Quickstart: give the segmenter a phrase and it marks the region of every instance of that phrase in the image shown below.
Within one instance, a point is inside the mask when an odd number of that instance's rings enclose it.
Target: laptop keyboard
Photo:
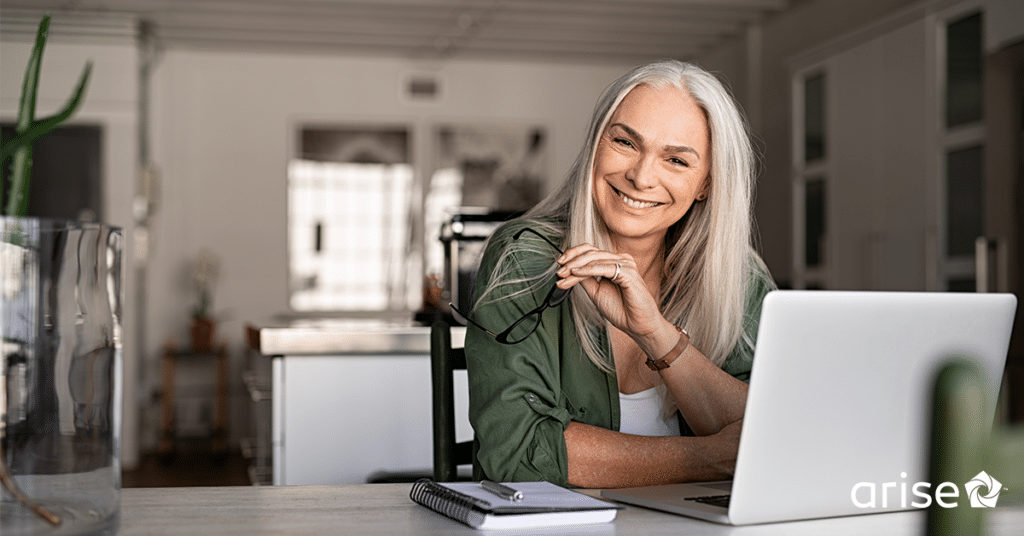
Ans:
[[[731,495],[725,494],[727,495],[719,495],[695,497],[686,498],[686,500],[698,502],[704,504],[726,508],[728,508]]]

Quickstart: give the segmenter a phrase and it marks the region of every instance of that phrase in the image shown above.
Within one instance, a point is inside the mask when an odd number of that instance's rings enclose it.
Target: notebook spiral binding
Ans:
[[[488,508],[488,504],[475,498],[460,493],[440,485],[429,479],[424,478],[415,482],[410,492],[410,499],[432,510],[448,517],[475,527],[483,522],[485,514],[479,508]]]

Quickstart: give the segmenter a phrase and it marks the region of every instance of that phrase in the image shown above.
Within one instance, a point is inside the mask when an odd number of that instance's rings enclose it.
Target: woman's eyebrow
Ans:
[[[662,148],[667,152],[680,152],[691,153],[699,159],[700,155],[697,150],[689,146],[666,145]],[[610,127],[617,127],[622,129],[630,136],[634,138],[643,145],[644,139],[642,135],[627,125],[620,123],[614,123],[608,126]]]

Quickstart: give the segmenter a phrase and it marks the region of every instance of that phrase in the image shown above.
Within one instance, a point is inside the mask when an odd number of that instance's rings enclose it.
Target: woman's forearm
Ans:
[[[572,421],[564,432],[568,454],[568,483],[585,488],[633,487],[693,481],[708,481],[728,478],[733,472],[738,445],[738,426],[733,426],[719,434],[705,437],[649,437],[621,433]]]
[[[674,360],[668,368],[662,369],[659,373],[687,423],[696,434],[702,436],[713,434],[743,417],[748,385],[733,377],[714,364],[693,345],[688,345],[680,356]],[[672,349],[681,337],[672,325],[666,319],[657,330],[646,337],[634,337],[646,355],[659,359]]]
[[[748,387],[746,383],[733,377],[711,362],[698,350],[691,346],[669,367],[660,371],[661,376],[678,406],[682,415],[695,434],[703,436],[716,433],[726,426],[743,418]]]

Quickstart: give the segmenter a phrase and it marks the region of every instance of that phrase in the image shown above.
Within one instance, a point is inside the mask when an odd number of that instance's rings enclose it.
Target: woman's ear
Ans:
[[[696,196],[696,200],[701,202],[706,200],[710,194],[711,186],[711,181],[710,176],[705,178],[703,185],[701,189]]]

